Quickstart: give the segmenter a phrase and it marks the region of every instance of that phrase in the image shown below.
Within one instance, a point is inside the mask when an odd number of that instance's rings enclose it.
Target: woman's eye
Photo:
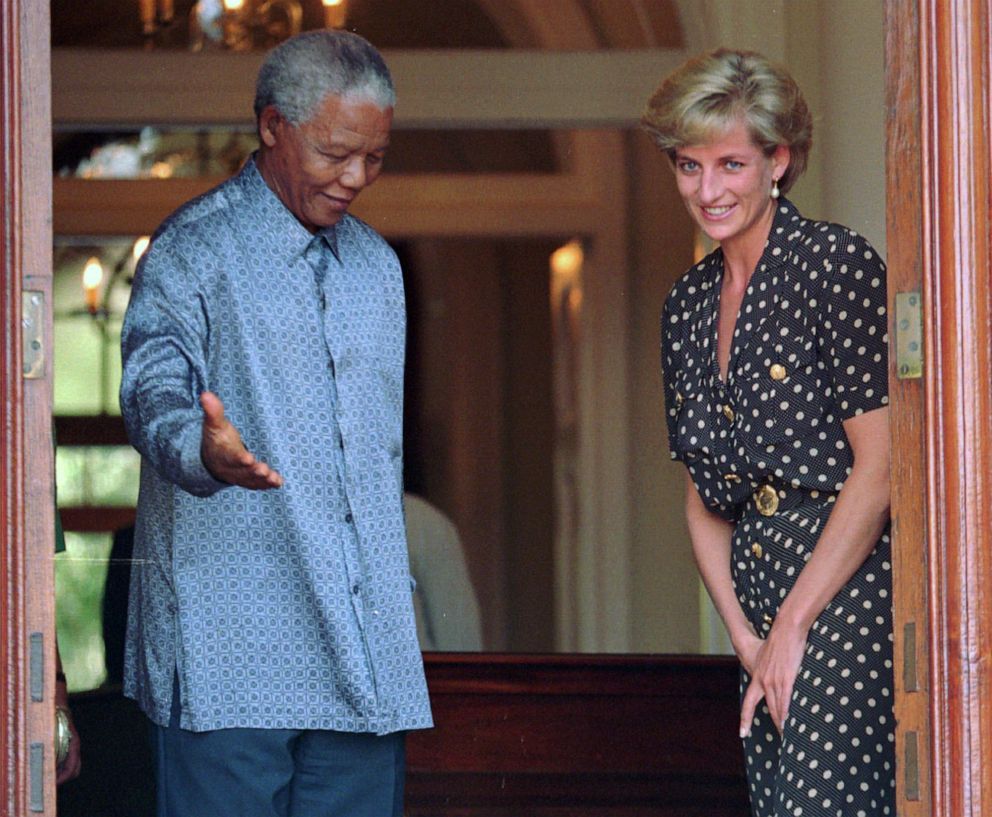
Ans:
[[[726,165],[727,169],[732,170],[737,170],[741,169],[744,165],[740,162],[735,160],[727,160]]]
[[[695,171],[697,168],[697,163],[693,161],[686,160],[679,163],[679,167],[681,171],[687,173]]]

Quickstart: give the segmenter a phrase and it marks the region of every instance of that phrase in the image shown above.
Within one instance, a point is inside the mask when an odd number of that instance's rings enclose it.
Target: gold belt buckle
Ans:
[[[766,484],[757,489],[754,494],[754,500],[759,513],[764,516],[770,516],[774,515],[778,508],[779,502],[778,494],[772,486]]]

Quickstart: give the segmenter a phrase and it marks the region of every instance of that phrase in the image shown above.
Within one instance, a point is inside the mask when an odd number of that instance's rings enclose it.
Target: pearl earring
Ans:
[[[777,179],[773,179],[773,184],[770,195],[773,200],[777,200],[780,196],[780,192]]]

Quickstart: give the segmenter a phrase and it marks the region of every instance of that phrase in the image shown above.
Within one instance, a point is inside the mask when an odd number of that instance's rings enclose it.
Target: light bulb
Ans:
[[[84,267],[82,279],[86,306],[88,310],[91,314],[96,314],[99,303],[99,288],[103,280],[104,275],[104,271],[99,259],[95,257],[91,257]]]

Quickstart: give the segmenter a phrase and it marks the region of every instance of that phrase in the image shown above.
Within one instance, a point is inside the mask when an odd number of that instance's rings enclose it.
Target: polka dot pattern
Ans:
[[[788,718],[781,737],[763,704],[759,709],[743,746],[754,817],[782,817],[799,814],[811,817],[833,817],[894,815],[894,742],[890,541],[887,532],[855,575],[826,607],[809,631],[806,653],[795,685]],[[758,513],[752,503],[736,526],[732,542],[732,575],[739,602],[759,636],[767,636],[778,610],[810,555],[834,505],[832,498],[808,501],[767,518]],[[748,673],[741,671],[741,696],[749,683]]]
[[[664,386],[671,457],[684,461],[708,507],[733,522],[737,507],[770,477],[793,487],[837,492],[850,472],[852,455],[841,421],[888,403],[885,265],[865,239],[840,225],[804,220],[789,202],[781,199],[768,242],[746,291],[734,333],[726,383],[721,379],[716,356],[716,331],[724,261],[719,249],[694,266],[675,286],[666,301],[662,321]]]
[[[782,603],[812,552],[854,461],[842,421],[888,404],[885,265],[865,239],[841,225],[805,220],[790,202],[780,199],[767,245],[746,290],[734,332],[726,381],[721,378],[715,351],[723,259],[719,249],[688,271],[668,295],[662,318],[662,355],[670,452],[686,465],[707,508],[734,524],[730,569],[740,606],[759,635],[766,636]],[[784,733],[780,737],[765,708],[760,707],[744,747],[753,814],[759,817],[872,817],[894,814],[894,743],[890,547],[887,531],[860,568],[812,625]],[[753,497],[757,488],[772,484],[782,504],[770,517],[759,513]],[[742,672],[742,693],[750,679]]]

